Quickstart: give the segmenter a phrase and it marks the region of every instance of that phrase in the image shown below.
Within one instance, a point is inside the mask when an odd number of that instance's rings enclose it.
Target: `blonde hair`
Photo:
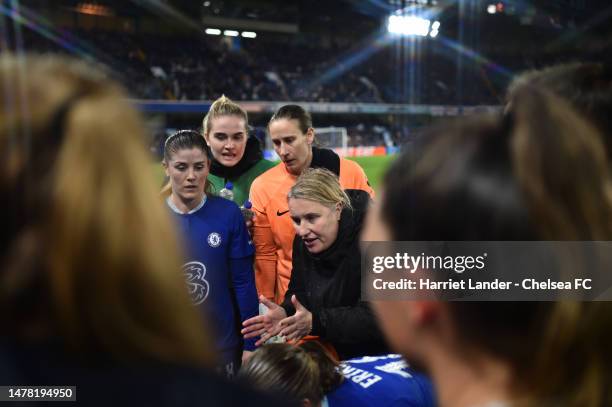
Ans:
[[[287,199],[304,199],[316,202],[329,207],[339,204],[344,208],[351,208],[350,200],[346,192],[342,189],[337,176],[329,170],[321,168],[311,169],[306,170],[300,175],[288,194]]]
[[[339,386],[344,379],[338,364],[317,341],[307,341],[299,346],[286,343],[274,343],[265,345],[257,349],[254,353],[241,368],[238,377],[256,389],[265,392],[272,392],[287,398],[293,402],[299,403],[306,399],[310,401],[312,405],[320,405],[325,395]]]
[[[53,56],[29,56],[19,60],[10,54],[0,57],[2,95],[11,95],[13,108],[5,103],[0,110],[0,150],[9,154],[0,163],[0,203],[11,200],[32,213],[5,236],[8,244],[0,254],[3,271],[0,280],[1,325],[12,335],[22,338],[34,326],[43,325],[42,335],[59,335],[73,351],[85,355],[108,355],[117,361],[154,360],[199,365],[211,364],[210,341],[205,333],[200,316],[191,304],[180,267],[181,260],[177,237],[167,210],[157,197],[157,189],[151,173],[151,160],[145,148],[142,119],[129,102],[124,91],[92,66],[75,60]],[[35,313],[22,313],[24,298]],[[20,189],[22,180],[27,180],[25,193]],[[59,116],[61,127],[51,126]],[[16,112],[15,106],[27,107]]]
[[[224,95],[213,102],[208,112],[205,116],[202,123],[203,131],[203,135],[207,136],[211,129],[212,125],[212,120],[218,117],[227,116],[237,116],[245,120],[245,134],[248,134],[248,116],[246,111],[236,103]]]

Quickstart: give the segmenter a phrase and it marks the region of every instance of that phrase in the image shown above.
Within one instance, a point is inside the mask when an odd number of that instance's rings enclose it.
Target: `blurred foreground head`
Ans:
[[[93,355],[119,360],[156,360],[201,365],[208,360],[206,340],[200,321],[190,304],[180,269],[180,256],[173,228],[151,177],[151,161],[144,146],[143,123],[122,89],[94,67],[72,59],[50,56],[18,57],[4,54],[0,59],[0,86],[3,102],[0,106],[0,209],[3,213],[0,230],[0,323],[3,336],[23,341],[61,340],[70,350],[86,357]]]
[[[512,100],[518,91],[526,86],[535,86],[546,89],[570,103],[574,109],[585,116],[589,120],[599,129],[602,135],[608,158],[612,158],[612,70],[608,65],[597,63],[576,62],[551,66],[543,69],[527,71],[515,78],[509,87],[507,94],[507,102],[512,105]]]
[[[261,391],[280,395],[298,405],[316,407],[320,406],[325,394],[339,386],[344,379],[337,364],[319,344],[313,341],[308,341],[300,346],[284,343],[268,344],[258,348],[242,367],[238,377]]]
[[[612,209],[609,178],[603,145],[596,130],[562,100],[545,91],[530,86],[515,90],[511,108],[504,118],[469,118],[435,128],[425,135],[421,144],[397,159],[385,176],[380,205],[375,205],[363,238],[368,241],[383,240],[407,241],[556,240],[612,240]],[[611,405],[612,358],[607,344],[612,336],[612,307],[607,302],[473,302],[381,301],[374,304],[383,329],[394,348],[429,370],[437,385],[440,405],[484,405],[492,401],[509,401],[511,405],[598,406]]]

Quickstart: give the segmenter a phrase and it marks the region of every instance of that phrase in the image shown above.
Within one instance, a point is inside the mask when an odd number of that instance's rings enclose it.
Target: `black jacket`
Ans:
[[[316,335],[333,344],[342,360],[356,356],[371,355],[388,351],[373,314],[367,302],[361,300],[361,258],[359,244],[360,233],[369,201],[369,195],[363,190],[347,190],[353,209],[346,209],[342,211],[337,239],[330,248],[316,255],[309,253],[299,236],[294,237],[292,262],[293,266],[289,287],[282,305],[288,315],[293,315],[295,311],[290,299],[294,293],[300,302],[312,313],[313,323],[312,335]]]

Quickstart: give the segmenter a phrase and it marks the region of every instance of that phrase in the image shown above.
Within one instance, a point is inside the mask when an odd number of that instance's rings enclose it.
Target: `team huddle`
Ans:
[[[611,303],[603,301],[496,301],[386,300],[366,301],[361,294],[361,252],[363,242],[538,241],[612,241],[612,184],[609,167],[612,74],[599,64],[568,65],[521,76],[510,88],[503,114],[462,118],[429,129],[393,160],[375,196],[361,167],[330,150],[317,148],[311,116],[299,105],[283,105],[270,119],[266,129],[281,163],[265,161],[258,139],[249,136],[247,113],[225,96],[213,102],[200,131],[180,130],[165,139],[163,165],[169,180],[161,194],[151,175],[143,121],[123,89],[96,68],[82,62],[55,56],[16,56],[0,55],[1,90],[7,101],[0,112],[0,204],[3,209],[0,252],[0,331],[0,385],[75,386],[79,402],[86,405],[182,405],[419,406],[531,406],[600,407],[612,405]]]
[[[184,269],[194,302],[201,305],[216,327],[218,352],[223,355],[223,369],[231,373],[261,344],[273,337],[291,341],[315,336],[342,358],[364,355],[384,349],[382,338],[367,304],[360,300],[360,277],[358,236],[373,190],[369,185],[364,172],[355,162],[344,159],[331,150],[314,148],[315,134],[309,114],[297,105],[282,106],[270,119],[269,130],[274,147],[282,162],[277,165],[263,159],[258,140],[249,137],[246,111],[225,96],[214,102],[204,120],[204,134],[188,130],[178,131],[165,141],[163,165],[169,178],[167,204],[180,226],[189,256]],[[238,205],[250,200],[254,217],[244,219]],[[232,186],[234,202],[216,196],[229,182]],[[259,315],[258,296],[267,311]],[[236,331],[237,323],[245,326],[241,333]]]

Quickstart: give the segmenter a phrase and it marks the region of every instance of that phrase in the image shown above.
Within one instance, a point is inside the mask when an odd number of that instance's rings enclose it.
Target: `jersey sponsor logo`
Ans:
[[[278,210],[277,211],[277,216],[281,216],[289,212],[289,210],[283,211],[282,212]]]
[[[208,235],[207,241],[210,247],[211,247],[215,248],[220,246],[222,240],[220,234],[216,232],[213,232]]]
[[[182,270],[186,278],[189,292],[191,296],[194,305],[198,305],[204,302],[208,296],[209,292],[209,283],[205,278],[206,272],[206,268],[204,264],[200,262],[195,261],[189,262],[183,265]]]

